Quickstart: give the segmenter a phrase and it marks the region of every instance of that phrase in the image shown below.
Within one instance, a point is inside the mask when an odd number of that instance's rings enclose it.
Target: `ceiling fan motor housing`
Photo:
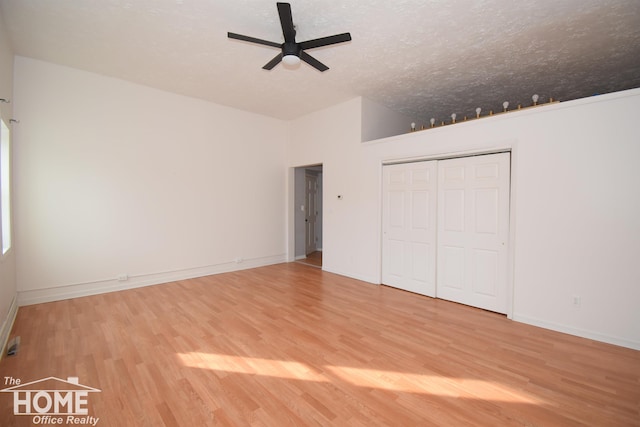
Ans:
[[[294,55],[298,57],[300,56],[300,52],[301,50],[298,44],[294,42],[285,42],[284,44],[283,42],[282,50],[283,56],[292,55]]]

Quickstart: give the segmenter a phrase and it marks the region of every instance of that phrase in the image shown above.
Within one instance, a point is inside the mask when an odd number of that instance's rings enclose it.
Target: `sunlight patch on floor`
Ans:
[[[213,370],[225,373],[234,373],[266,376],[285,379],[320,382],[333,382],[337,379],[355,386],[402,392],[435,395],[456,398],[468,398],[495,401],[541,405],[545,403],[521,390],[514,389],[495,382],[469,378],[459,378],[372,369],[326,365],[324,373],[300,362],[197,352],[176,354],[184,366],[195,368]]]
[[[178,356],[183,365],[190,367],[235,373],[262,375],[287,379],[292,379],[321,382],[328,382],[328,379],[319,372],[312,369],[307,365],[298,362],[267,359],[218,354],[212,354],[197,352],[192,352],[188,353],[179,353]]]
[[[331,366],[326,366],[327,370],[331,371],[334,375],[344,381],[357,386],[413,393],[427,394],[450,397],[475,398],[484,400],[531,404],[539,405],[545,403],[523,391],[514,389],[495,382],[477,379],[465,378],[454,378],[435,375],[430,375],[349,367]]]

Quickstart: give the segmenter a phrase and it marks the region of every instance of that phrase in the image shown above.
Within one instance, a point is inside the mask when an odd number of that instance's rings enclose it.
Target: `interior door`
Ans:
[[[442,160],[438,166],[438,203],[437,296],[441,298],[501,313],[507,313],[507,270],[509,218],[510,152],[497,154]]]
[[[318,186],[317,181],[317,176],[312,174],[305,174],[305,235],[306,253],[307,255],[317,250],[317,245],[316,224],[318,215],[317,198],[317,190]]]
[[[429,296],[435,297],[436,285],[436,219],[437,161],[431,161],[383,166],[383,249],[382,280],[384,284]]]

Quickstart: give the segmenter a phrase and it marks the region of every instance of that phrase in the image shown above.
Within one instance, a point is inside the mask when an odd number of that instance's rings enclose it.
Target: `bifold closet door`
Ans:
[[[431,161],[383,166],[383,243],[382,280],[384,284],[421,294],[434,297],[436,284],[436,239],[437,161]]]
[[[505,314],[507,310],[507,269],[509,220],[510,153],[494,154],[438,161],[438,174],[437,297]]]

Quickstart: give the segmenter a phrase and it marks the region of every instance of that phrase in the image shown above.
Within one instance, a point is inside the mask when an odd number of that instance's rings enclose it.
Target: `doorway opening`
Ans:
[[[295,261],[321,268],[322,264],[322,223],[323,217],[322,208],[323,168],[321,164],[295,168],[295,198],[294,207],[295,229]]]

